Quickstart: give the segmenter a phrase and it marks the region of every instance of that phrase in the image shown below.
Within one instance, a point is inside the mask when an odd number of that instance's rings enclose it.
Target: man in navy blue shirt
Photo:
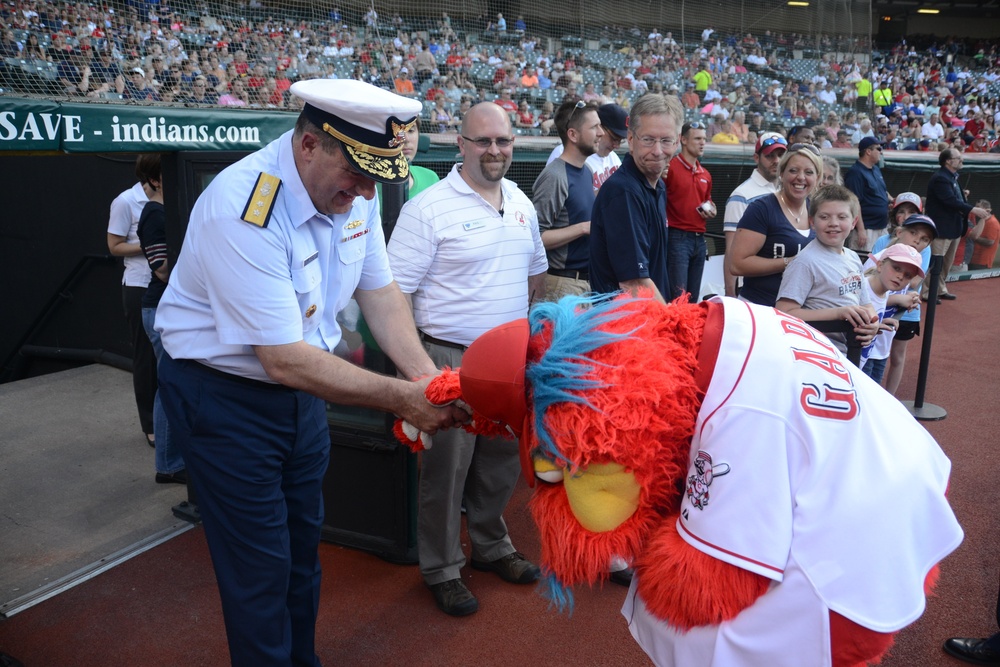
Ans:
[[[859,158],[845,176],[844,185],[858,197],[861,207],[861,220],[848,240],[848,246],[857,251],[870,251],[875,241],[886,234],[888,222],[888,209],[891,199],[888,195],[886,185],[878,165],[882,152],[882,147],[878,140],[872,137],[865,137],[858,143]]]
[[[590,247],[590,284],[593,291],[609,293],[624,290],[636,296],[641,292],[651,292],[653,297],[665,303],[664,295],[671,295],[667,270],[666,194],[660,177],[677,148],[684,110],[675,96],[648,94],[638,100],[630,112],[627,140],[630,152],[624,159],[621,167],[602,185],[595,202],[591,224]]]

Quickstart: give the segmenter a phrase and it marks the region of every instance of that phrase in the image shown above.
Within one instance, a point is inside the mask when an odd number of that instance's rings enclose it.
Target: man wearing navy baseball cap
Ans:
[[[888,194],[886,184],[878,165],[881,159],[883,147],[874,137],[863,137],[858,145],[859,158],[846,174],[843,184],[857,196],[861,207],[861,219],[848,238],[848,246],[857,251],[870,251],[876,240],[887,233],[889,206],[891,199]]]
[[[233,665],[320,665],[313,646],[321,577],[318,550],[323,511],[321,488],[330,455],[325,401],[392,411],[429,434],[468,418],[462,410],[434,407],[423,397],[426,384],[438,371],[419,342],[410,310],[389,269],[374,182],[401,183],[408,177],[408,163],[401,153],[405,135],[422,104],[359,81],[318,79],[295,83],[290,91],[306,103],[292,131],[219,173],[194,205],[181,254],[158,308],[156,322],[165,352],[160,363],[160,394],[173,435],[182,452],[199,505],[219,587]],[[373,374],[332,354],[342,336],[337,314],[355,297],[378,342],[406,378],[425,377],[417,382]]]

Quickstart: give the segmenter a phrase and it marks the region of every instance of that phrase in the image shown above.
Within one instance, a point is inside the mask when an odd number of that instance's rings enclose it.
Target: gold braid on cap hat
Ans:
[[[397,144],[399,132],[396,132],[393,138],[389,143],[399,147],[387,149],[378,148],[364,144],[339,131],[328,123],[323,123],[322,128],[325,132],[357,150],[362,152],[381,157],[393,157],[398,156],[401,152],[401,141]],[[409,129],[415,125],[416,119],[400,127],[401,132],[405,134]],[[396,130],[397,126],[393,122],[393,129]]]

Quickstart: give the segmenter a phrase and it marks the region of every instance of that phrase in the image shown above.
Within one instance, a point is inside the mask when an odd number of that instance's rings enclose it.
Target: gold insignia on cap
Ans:
[[[401,150],[399,143],[395,148],[385,149],[381,149],[363,143],[339,131],[328,123],[324,123],[322,129],[327,133],[344,143],[349,147],[368,154],[381,157],[393,157],[399,154]],[[389,146],[393,146],[392,141]]]
[[[316,312],[317,308],[318,307],[314,304],[309,306],[305,312],[305,316],[306,318],[310,318]]]
[[[392,147],[402,146],[405,142],[406,133],[415,126],[416,121],[414,120],[409,123],[401,124],[391,120],[391,125],[393,138],[389,140],[388,145]]]
[[[253,192],[248,200],[240,219],[263,228],[267,226],[275,201],[276,196],[280,188],[281,180],[274,176],[261,172],[255,183]]]
[[[354,229],[364,224],[364,219],[358,219],[353,221],[352,221],[344,227],[347,230]]]
[[[409,165],[404,156],[399,152],[393,159],[378,157],[372,153],[359,151],[350,145],[345,145],[344,147],[358,168],[368,174],[385,179],[396,181],[406,178],[409,174]]]

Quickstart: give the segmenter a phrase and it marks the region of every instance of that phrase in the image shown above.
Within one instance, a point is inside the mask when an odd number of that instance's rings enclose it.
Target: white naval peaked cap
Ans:
[[[416,121],[416,116],[422,111],[422,103],[361,81],[341,79],[313,79],[292,84],[291,93],[301,98],[305,103],[302,113],[309,121],[340,141],[347,160],[360,171],[375,180],[385,183],[398,183],[408,179],[409,167],[401,152],[406,132]]]

